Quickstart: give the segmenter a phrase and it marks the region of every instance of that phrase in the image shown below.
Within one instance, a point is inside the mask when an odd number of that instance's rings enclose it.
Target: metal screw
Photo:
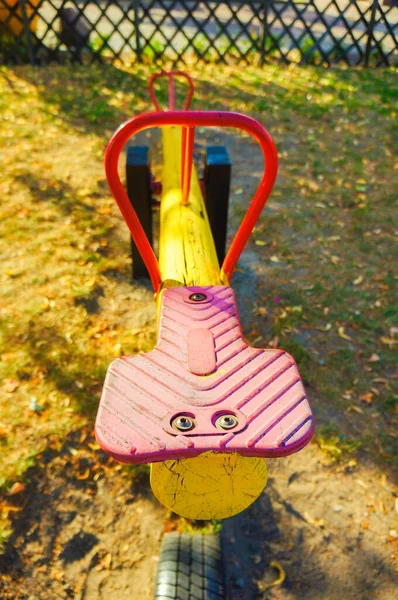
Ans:
[[[194,293],[189,296],[189,299],[195,302],[198,302],[203,301],[207,299],[207,297],[205,294],[197,292],[198,293]]]
[[[194,428],[195,424],[194,419],[188,416],[177,416],[171,423],[172,427],[181,431],[188,431]]]
[[[215,424],[217,428],[221,428],[225,430],[228,430],[236,427],[239,423],[239,421],[236,416],[231,414],[226,414],[228,415],[223,415],[221,416],[217,419]]]

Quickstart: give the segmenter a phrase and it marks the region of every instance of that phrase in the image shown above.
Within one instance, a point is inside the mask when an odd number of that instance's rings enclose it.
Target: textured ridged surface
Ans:
[[[243,341],[232,288],[222,286],[170,288],[163,293],[157,347],[150,353],[119,358],[112,363],[108,370],[96,422],[96,435],[101,446],[117,459],[126,462],[149,462],[194,456],[204,451],[236,452],[249,456],[282,456],[297,451],[310,441],[313,429],[312,413],[295,363],[291,356],[280,350],[264,350],[250,347]],[[197,375],[189,370],[188,335],[194,330],[206,330],[212,333],[217,369],[210,375]],[[186,412],[195,418],[196,424],[194,429],[183,434],[170,427],[173,416]],[[216,429],[214,422],[220,412],[233,413],[239,418],[239,427],[227,432]],[[207,300],[193,303],[189,296],[198,292],[206,294]],[[200,355],[200,347],[194,352]]]
[[[215,534],[184,534],[173,532],[164,536],[160,552],[154,600],[221,600],[225,599],[224,590],[224,582],[222,553],[219,535]]]

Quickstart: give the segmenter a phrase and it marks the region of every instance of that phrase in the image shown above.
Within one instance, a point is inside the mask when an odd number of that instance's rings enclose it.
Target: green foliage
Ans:
[[[149,63],[154,62],[162,58],[166,51],[166,44],[162,38],[155,36],[150,42],[146,43],[142,51],[142,57],[144,61]]]
[[[264,45],[266,57],[274,57],[279,54],[278,49],[279,46],[283,46],[283,42],[284,36],[278,36],[268,31],[265,41]]]
[[[301,38],[298,45],[302,56],[302,61],[308,64],[320,64],[322,61],[322,56],[321,52],[317,49],[315,41],[308,35],[306,35],[302,38]]]
[[[91,39],[89,43],[89,46],[93,53],[100,55],[104,55],[105,54],[108,47],[107,43],[111,35],[107,34],[103,34],[105,35],[98,35]]]
[[[346,459],[353,454],[362,446],[362,442],[359,440],[353,440],[348,438],[339,431],[337,425],[333,424],[327,424],[318,428],[316,433],[315,440],[316,443],[326,456],[330,463],[335,463]]]
[[[29,58],[27,45],[25,37],[23,34],[16,38],[12,33],[3,28],[0,22],[0,62],[11,60],[17,63],[25,63],[29,62]]]
[[[337,40],[333,46],[327,53],[328,58],[332,63],[334,62],[336,63],[343,59],[344,56],[347,56],[350,48],[350,45],[341,40]]]

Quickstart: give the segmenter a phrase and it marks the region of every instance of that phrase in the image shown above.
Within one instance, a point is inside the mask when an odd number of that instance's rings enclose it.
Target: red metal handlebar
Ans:
[[[187,96],[182,110],[188,110],[190,106],[194,91],[194,84],[192,78],[187,73],[180,71],[172,71],[168,72],[163,70],[162,71],[151,76],[148,83],[149,93],[155,107],[156,111],[161,112],[162,110],[160,107],[154,91],[154,84],[157,79],[165,77],[168,77],[169,81],[169,111],[175,111],[175,90],[174,81],[175,77],[180,77],[184,78],[188,81],[189,87]]]
[[[118,171],[118,160],[125,144],[133,136],[143,130],[154,127],[171,126],[177,126],[193,128],[199,126],[211,127],[216,126],[237,128],[248,133],[257,140],[262,150],[265,163],[263,176],[246,214],[234,238],[223,262],[222,269],[229,281],[237,261],[266,202],[271,192],[277,175],[278,165],[278,159],[275,145],[270,135],[262,125],[252,118],[238,113],[207,111],[175,111],[165,112],[161,111],[137,116],[126,122],[116,131],[108,145],[105,156],[105,170],[109,186],[129,229],[135,243],[148,270],[155,292],[159,291],[162,281],[158,262],[151,246],[138,218],[129,200],[125,189],[121,182]]]

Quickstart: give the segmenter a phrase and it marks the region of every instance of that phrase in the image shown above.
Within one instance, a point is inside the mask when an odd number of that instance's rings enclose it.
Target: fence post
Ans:
[[[25,33],[27,48],[29,59],[31,65],[35,65],[36,63],[34,55],[33,47],[30,28],[29,26],[29,22],[26,9],[26,0],[20,0],[22,16]]]
[[[139,0],[133,0],[134,12],[134,24],[136,44],[136,54],[138,63],[142,63],[141,49],[140,44],[140,29],[139,14],[138,10],[139,6]]]
[[[260,62],[260,66],[263,66],[265,61],[266,43],[268,35],[268,18],[269,10],[272,0],[263,0],[263,23],[262,34],[261,47]]]
[[[371,50],[372,40],[373,36],[373,32],[376,19],[376,13],[378,6],[378,0],[373,0],[371,12],[371,16],[368,24],[367,31],[367,42],[365,52],[365,67],[369,67],[369,61]]]

